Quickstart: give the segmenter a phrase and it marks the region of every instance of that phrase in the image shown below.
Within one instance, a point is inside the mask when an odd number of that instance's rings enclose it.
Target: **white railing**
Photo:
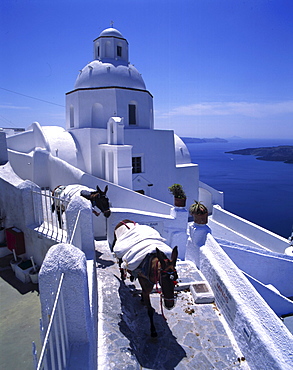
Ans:
[[[51,191],[47,188],[40,191],[33,191],[33,204],[34,208],[35,222],[39,225],[37,230],[40,234],[44,235],[49,238],[55,240],[59,242],[67,242],[67,230],[66,219],[64,216],[62,219],[62,213],[61,208],[66,209],[68,204],[68,202],[57,197],[52,195]],[[52,205],[55,201],[56,204],[62,205],[62,207],[59,207],[59,212],[55,206],[55,212],[52,212]],[[60,217],[63,221],[62,227],[60,228],[58,220],[58,211]]]
[[[51,314],[48,314],[49,320],[48,328],[45,334],[42,319],[40,319],[40,328],[42,343],[42,348],[39,360],[37,358],[37,351],[35,342],[32,342],[32,349],[34,369],[38,370],[45,369],[43,370],[65,369],[67,361],[69,348],[68,341],[67,328],[64,305],[62,290],[62,285],[64,277],[64,273],[61,273],[60,279],[56,295]],[[81,211],[79,209],[75,222],[69,243],[71,244],[75,236]]]
[[[56,295],[51,314],[49,316],[49,323],[45,335],[42,335],[42,347],[39,360],[37,360],[37,353],[35,344],[33,341],[33,359],[36,370],[61,370],[66,368],[69,350],[69,346],[67,328],[64,303],[62,292],[62,285],[64,277],[64,273],[61,273],[60,279],[57,290]],[[41,333],[44,333],[43,325],[41,323]]]

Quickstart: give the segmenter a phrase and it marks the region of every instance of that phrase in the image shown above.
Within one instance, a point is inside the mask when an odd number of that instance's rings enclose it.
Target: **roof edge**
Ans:
[[[135,88],[128,87],[114,86],[106,86],[104,87],[93,87],[77,88],[73,90],[66,93],[65,95],[68,95],[75,92],[80,91],[94,90],[111,89],[120,89],[136,91],[144,92],[148,93],[153,99],[153,95],[147,90]]]

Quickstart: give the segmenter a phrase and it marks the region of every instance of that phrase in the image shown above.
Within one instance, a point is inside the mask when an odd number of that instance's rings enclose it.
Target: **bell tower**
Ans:
[[[101,32],[99,36],[93,41],[94,60],[87,64],[79,73],[75,82],[74,89],[66,94],[66,128],[71,130],[89,128],[107,129],[107,123],[110,117],[123,117],[125,128],[153,129],[153,97],[147,89],[140,73],[129,61],[129,46],[127,41],[117,29],[110,27]]]
[[[110,62],[116,64],[128,65],[129,61],[128,47],[128,43],[126,39],[122,35],[119,31],[113,28],[108,28],[102,32],[98,38],[94,40],[94,59],[103,62]]]

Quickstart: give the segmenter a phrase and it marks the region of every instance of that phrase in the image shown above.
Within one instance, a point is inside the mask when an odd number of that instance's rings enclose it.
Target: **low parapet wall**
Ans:
[[[69,361],[68,369],[75,369],[80,368],[89,369],[97,369],[97,296],[95,260],[87,260],[85,254],[78,248],[69,244],[57,244],[49,250],[42,266],[39,276],[39,283],[43,325],[46,331],[49,324],[49,318],[52,312],[60,277],[63,272],[64,278],[62,288],[62,292],[65,309],[65,322],[62,328],[59,327],[60,323],[53,326],[55,331],[53,338],[60,338],[61,332],[65,332],[68,339],[70,353],[65,354]],[[54,346],[54,352],[61,352],[56,339],[56,349]]]
[[[201,201],[208,209],[210,214],[212,213],[213,205],[218,205],[222,207],[224,206],[224,196],[223,192],[219,191],[204,183],[200,181],[199,182],[199,201]]]
[[[217,222],[239,234],[242,235],[263,247],[272,251],[280,253],[284,253],[285,250],[288,246],[288,240],[253,223],[244,219],[221,208],[221,207],[217,205],[213,207],[213,213],[212,217],[213,221]]]
[[[200,248],[200,268],[213,290],[217,304],[229,325],[237,342],[247,361],[251,369],[261,370],[270,369],[288,370],[292,368],[293,355],[293,336],[278,317],[274,313],[263,299],[256,291],[232,261],[226,254],[210,234],[208,234],[205,245]]]

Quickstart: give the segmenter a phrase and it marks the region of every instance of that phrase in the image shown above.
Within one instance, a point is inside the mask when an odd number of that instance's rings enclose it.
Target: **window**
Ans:
[[[121,46],[117,46],[117,55],[118,57],[122,57],[122,47]]]
[[[97,55],[99,58],[100,54],[100,47],[98,45],[97,50]]]
[[[129,125],[136,125],[136,105],[133,104],[129,104]]]
[[[70,105],[70,128],[73,128],[74,126],[74,109],[73,105]]]
[[[141,173],[142,171],[142,158],[140,157],[132,157],[132,173]]]

